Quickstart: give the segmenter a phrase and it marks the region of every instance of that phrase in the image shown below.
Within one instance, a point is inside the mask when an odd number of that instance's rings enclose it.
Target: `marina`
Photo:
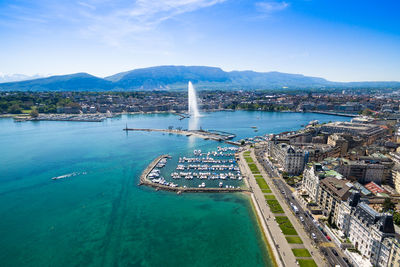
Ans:
[[[162,176],[161,169],[165,167],[170,156],[168,155],[162,155],[158,157],[152,162],[148,166],[143,172],[140,178],[140,185],[147,185],[158,189],[181,192],[233,192],[250,191],[245,189],[243,183],[241,186],[229,184],[224,184],[224,180],[233,180],[242,181],[243,178],[235,160],[228,157],[234,157],[235,153],[238,149],[235,147],[218,147],[218,150],[204,153],[200,150],[194,150],[193,153],[196,157],[191,158],[183,157],[179,158],[177,168],[169,175],[175,181],[180,179],[191,180],[199,180],[199,184],[192,186],[180,185]],[[207,185],[207,180],[220,180],[216,186]],[[215,159],[210,156],[219,157],[224,157],[224,159]],[[200,163],[198,164],[187,164],[189,163]]]

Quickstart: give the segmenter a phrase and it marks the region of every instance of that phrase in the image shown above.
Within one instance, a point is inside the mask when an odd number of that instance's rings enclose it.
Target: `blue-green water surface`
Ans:
[[[14,123],[12,119],[0,119],[0,266],[271,266],[271,261],[257,225],[248,197],[241,194],[188,194],[178,195],[168,192],[159,192],[137,185],[140,173],[158,155],[167,153],[175,157],[192,155],[193,149],[211,150],[216,148],[220,143],[195,138],[151,132],[122,132],[124,126],[139,128],[166,128],[170,126],[188,128],[188,120],[179,121],[177,116],[168,114],[150,115],[123,115],[100,123],[78,122],[32,122]],[[314,119],[321,121],[347,120],[347,118],[316,114],[299,113],[235,112],[206,113],[197,123],[204,129],[215,129],[235,133],[239,138],[296,129]],[[73,172],[87,173],[55,181],[50,178]],[[257,126],[259,130],[256,134],[251,126]]]

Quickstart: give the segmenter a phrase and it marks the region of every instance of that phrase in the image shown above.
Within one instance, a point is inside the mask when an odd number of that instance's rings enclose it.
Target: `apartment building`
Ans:
[[[301,173],[304,169],[304,167],[308,160],[308,152],[294,147],[285,143],[279,143],[275,144],[271,142],[269,142],[272,143],[269,148],[269,153],[273,158],[277,160],[278,164],[282,167],[283,171],[291,175],[297,175]]]

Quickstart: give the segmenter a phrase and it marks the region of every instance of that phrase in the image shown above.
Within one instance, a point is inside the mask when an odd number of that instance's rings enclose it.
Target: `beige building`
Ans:
[[[340,147],[340,156],[345,156],[347,152],[348,148],[348,141],[339,134],[335,134],[329,135],[327,140],[327,144],[330,145],[334,147]]]
[[[400,194],[400,169],[396,168],[393,168],[392,172],[392,176],[394,187],[398,194],[399,192]]]
[[[367,144],[373,143],[377,138],[381,136],[385,133],[384,129],[377,125],[371,124],[358,123],[344,122],[333,122],[321,126],[321,130],[330,134],[337,133],[344,133],[365,138]]]
[[[347,199],[351,194],[350,190],[353,185],[347,180],[342,179],[338,179],[334,177],[328,177],[320,181],[319,191],[318,196],[317,204],[321,209],[324,215],[331,218],[331,222],[337,223],[339,219],[340,204]]]
[[[389,258],[388,267],[395,267],[400,266],[400,240],[397,238],[395,238],[392,245]]]

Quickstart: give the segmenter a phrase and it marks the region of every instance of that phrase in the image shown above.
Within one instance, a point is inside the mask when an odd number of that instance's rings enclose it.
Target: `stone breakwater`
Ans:
[[[204,139],[209,140],[219,141],[222,142],[222,141],[229,144],[240,146],[240,143],[233,141],[229,141],[232,139],[237,136],[234,134],[222,132],[199,130],[189,130],[167,129],[158,129],[136,128],[125,128],[122,130],[127,131],[136,131],[157,132],[161,132],[175,134],[184,135],[190,137],[188,136],[193,136]]]
[[[145,169],[140,176],[140,180],[139,185],[144,185],[152,187],[158,190],[162,190],[171,191],[179,193],[197,193],[201,192],[214,193],[239,192],[251,192],[247,189],[243,188],[200,188],[184,187],[176,186],[178,187],[173,187],[152,182],[148,177],[149,174],[156,166],[162,159],[171,157],[168,155],[161,155],[152,161]]]

